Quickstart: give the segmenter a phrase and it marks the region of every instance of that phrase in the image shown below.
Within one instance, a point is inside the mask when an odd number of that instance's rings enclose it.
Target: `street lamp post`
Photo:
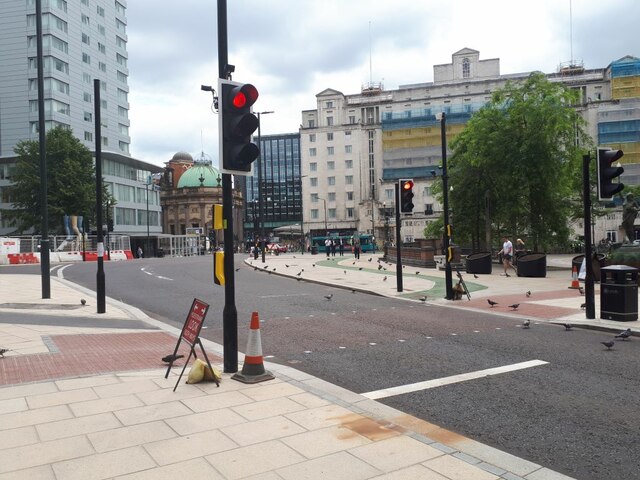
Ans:
[[[328,233],[327,215],[326,200],[326,199],[319,197],[317,197],[318,199],[323,201],[324,209],[324,217],[325,231],[325,235],[329,234]]]
[[[448,300],[453,300],[452,272],[448,254],[450,245],[449,232],[449,204],[448,200],[449,190],[448,186],[446,140],[446,114],[443,112],[435,116],[441,123],[442,162],[443,200],[445,230],[444,235],[445,265],[445,278],[446,294],[445,298]]]
[[[266,263],[265,252],[266,248],[264,230],[263,204],[262,191],[262,150],[263,150],[261,142],[261,115],[264,115],[274,113],[274,111],[265,111],[261,112],[257,112],[256,114],[258,118],[258,144],[259,148],[258,165],[258,194],[259,206],[260,228],[260,243],[262,254],[262,263]]]
[[[146,189],[146,227],[147,231],[146,236],[146,244],[147,256],[149,255],[150,245],[150,241],[149,218],[149,185],[151,180],[150,176],[148,176],[147,181],[145,185]]]

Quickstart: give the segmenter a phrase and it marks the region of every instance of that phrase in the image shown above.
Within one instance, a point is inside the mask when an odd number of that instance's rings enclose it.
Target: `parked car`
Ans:
[[[278,253],[286,253],[287,251],[287,247],[276,243],[272,243],[267,246],[267,249]]]

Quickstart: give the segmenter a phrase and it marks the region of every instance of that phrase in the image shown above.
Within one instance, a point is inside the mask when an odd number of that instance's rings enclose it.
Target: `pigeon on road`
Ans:
[[[488,304],[493,308],[494,306],[498,304],[499,303],[491,300],[492,299],[487,299]]]
[[[524,321],[522,325],[522,328],[526,329],[530,328],[530,319],[529,321],[528,319]]]
[[[570,331],[572,328],[573,327],[572,324],[568,323],[564,323],[563,326],[564,326],[566,331]]]
[[[603,344],[606,348],[607,346],[607,350],[611,350],[615,343],[614,341],[604,341],[599,343]]]
[[[519,306],[521,304],[517,303],[515,304],[509,305],[509,308],[513,309],[511,310],[516,310]]]
[[[174,362],[179,359],[184,357],[184,355],[177,355],[171,354],[161,358],[161,360],[166,363],[170,363]]]
[[[324,298],[328,300],[331,300],[333,296],[333,294],[328,294],[330,295],[325,295]]]
[[[628,339],[631,335],[631,329],[629,328],[615,336],[615,338],[620,338],[623,340],[624,340]]]

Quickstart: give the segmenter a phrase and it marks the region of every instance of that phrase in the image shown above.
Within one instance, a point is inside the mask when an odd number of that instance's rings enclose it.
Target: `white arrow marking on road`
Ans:
[[[532,360],[530,361],[472,372],[421,382],[374,391],[360,394],[374,400],[428,389],[475,379],[532,367],[548,364],[549,362],[538,360]]]

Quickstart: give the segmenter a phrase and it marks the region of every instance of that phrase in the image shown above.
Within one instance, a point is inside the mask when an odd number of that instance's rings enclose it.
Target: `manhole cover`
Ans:
[[[23,303],[4,303],[0,304],[0,308],[21,309],[51,310],[70,310],[77,309],[82,307],[82,305],[60,304],[45,304]]]

